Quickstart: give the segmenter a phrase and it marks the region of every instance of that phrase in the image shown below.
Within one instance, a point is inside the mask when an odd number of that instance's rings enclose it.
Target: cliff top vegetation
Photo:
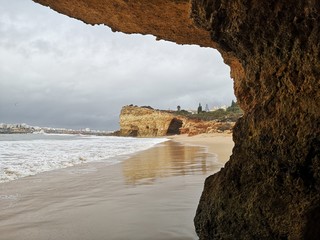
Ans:
[[[225,109],[223,108],[218,109],[213,111],[202,111],[202,110],[195,114],[185,110],[182,109],[172,112],[177,115],[182,115],[192,119],[206,120],[207,121],[214,120],[222,122],[234,122],[243,115],[243,111],[242,110],[237,103],[237,102],[232,101],[231,105]]]

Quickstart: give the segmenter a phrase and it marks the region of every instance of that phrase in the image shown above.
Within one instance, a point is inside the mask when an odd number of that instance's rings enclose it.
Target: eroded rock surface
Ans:
[[[121,111],[120,116],[120,136],[148,137],[165,136],[180,134],[187,134],[191,136],[203,133],[213,133],[222,132],[231,133],[234,123],[232,122],[205,121],[201,120],[193,119],[167,111],[159,110],[148,107],[124,106]]]
[[[191,5],[189,0],[112,0],[33,0],[69,16],[81,20],[86,23],[91,24],[104,24],[110,27],[114,31],[120,31],[126,33],[130,33],[151,34],[155,36],[159,39],[169,40],[181,44],[197,44],[206,47],[213,47],[214,44],[211,40],[209,32],[196,26],[190,17]]]
[[[236,94],[240,105],[245,111],[244,117],[238,121],[234,130],[234,140],[235,144],[232,157],[223,170],[207,179],[195,220],[197,232],[201,239],[311,239],[311,235],[317,238],[320,237],[310,231],[319,231],[320,221],[310,216],[319,216],[320,200],[320,50],[320,7],[318,1],[257,1],[194,1],[194,13],[197,17],[197,23],[210,29],[213,40],[219,42],[220,47],[230,55],[240,61],[244,73],[234,77]]]
[[[318,239],[320,226],[320,119],[320,33],[319,29],[320,17],[320,3],[316,0],[281,1],[237,0],[192,0],[191,4],[185,0],[116,0],[112,1],[92,0],[36,0],[60,12],[92,24],[103,23],[110,26],[115,30],[130,33],[152,34],[160,38],[180,43],[195,44],[217,48],[221,53],[226,63],[230,65],[238,102],[245,113],[243,118],[238,121],[234,130],[234,138],[235,146],[230,160],[223,170],[207,179],[195,219],[196,231],[201,239]]]
[[[155,110],[151,108],[131,106],[126,106],[122,108],[120,115],[120,136],[135,136],[143,137],[162,136],[166,136],[169,129],[170,123],[175,119],[181,122],[181,119],[178,119],[173,115],[169,113],[160,111],[161,110]],[[177,126],[178,130],[182,126]]]

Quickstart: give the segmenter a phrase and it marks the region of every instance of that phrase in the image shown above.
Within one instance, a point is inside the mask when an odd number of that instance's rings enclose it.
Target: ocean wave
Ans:
[[[0,138],[0,182],[5,182],[47,171],[64,168],[90,162],[104,162],[111,165],[124,160],[120,156],[127,155],[153,147],[157,144],[169,140],[164,138],[135,138],[92,136],[66,135],[51,135],[29,134],[34,136],[18,135],[10,136],[10,139]]]

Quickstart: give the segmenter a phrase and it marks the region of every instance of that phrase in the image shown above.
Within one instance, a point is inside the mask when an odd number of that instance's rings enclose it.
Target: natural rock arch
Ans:
[[[167,131],[166,135],[173,135],[180,134],[180,128],[182,127],[183,123],[183,121],[176,118],[173,118],[170,123]]]
[[[116,31],[131,33],[153,34],[159,38],[183,44],[197,44],[201,46],[217,48],[231,69],[235,92],[239,103],[245,113],[235,126],[234,133],[235,146],[230,160],[221,171],[207,179],[195,219],[196,231],[201,239],[302,239],[305,233],[309,234],[308,227],[312,226],[312,209],[319,209],[320,205],[320,80],[320,2],[315,0],[282,1],[278,0],[265,1],[255,0],[250,1],[206,0],[115,0],[111,1],[93,0],[35,0],[40,3],[51,7],[57,11],[91,24],[106,24]]]

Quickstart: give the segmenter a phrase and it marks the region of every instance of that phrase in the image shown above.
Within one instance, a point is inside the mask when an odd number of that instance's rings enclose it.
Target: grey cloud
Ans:
[[[122,106],[127,104],[148,105],[158,108],[167,109],[176,109],[177,104],[186,109],[196,108],[199,103],[213,105],[229,104],[234,97],[233,92],[232,81],[229,76],[229,68],[223,63],[220,55],[217,51],[196,46],[183,46],[163,41],[156,41],[154,36],[129,35],[118,33],[112,33],[110,29],[104,26],[89,26],[79,21],[54,12],[49,9],[29,1],[21,0],[4,0],[0,8],[0,62],[0,122],[26,122],[31,125],[36,124],[44,126],[103,129],[117,129],[119,113]]]

